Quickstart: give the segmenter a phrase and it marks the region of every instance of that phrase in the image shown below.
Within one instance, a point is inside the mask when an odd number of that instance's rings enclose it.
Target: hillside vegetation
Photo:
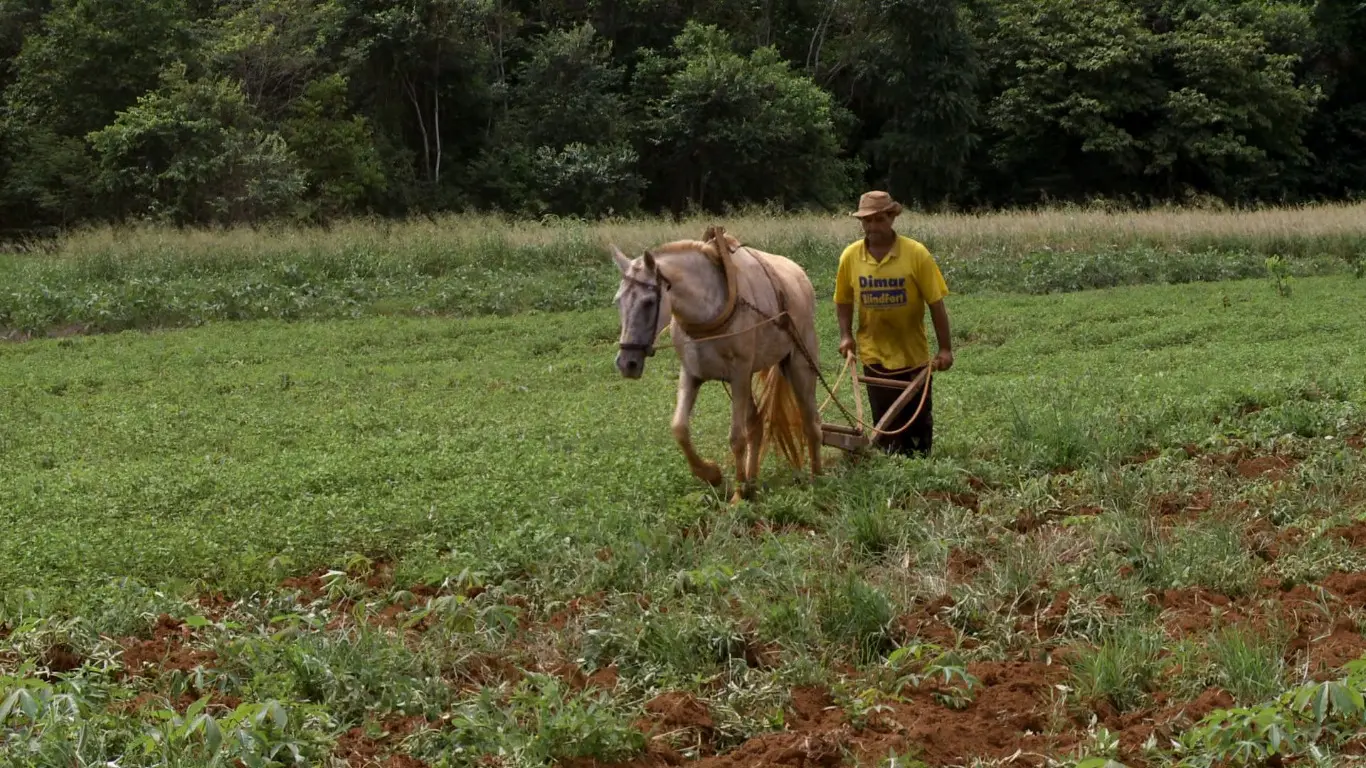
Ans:
[[[885,0],[530,2],[523,0],[234,0],[230,2],[7,0],[0,1],[0,229],[17,235],[58,231],[90,220],[198,224],[490,211],[529,216],[607,216],[768,205],[787,210],[844,210],[864,188],[883,187],[917,208],[989,209],[1099,200],[1115,204],[1279,204],[1360,199],[1366,174],[1366,16],[1357,0]]]

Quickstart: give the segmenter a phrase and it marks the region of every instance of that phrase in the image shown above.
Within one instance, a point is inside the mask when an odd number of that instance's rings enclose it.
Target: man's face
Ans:
[[[887,212],[881,213],[861,218],[861,222],[864,233],[869,242],[876,244],[890,242],[893,235],[893,223],[896,216]]]

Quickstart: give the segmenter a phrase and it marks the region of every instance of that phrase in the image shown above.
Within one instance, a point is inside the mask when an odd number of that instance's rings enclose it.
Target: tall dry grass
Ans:
[[[605,246],[613,242],[631,254],[672,239],[700,237],[710,223],[721,224],[745,242],[792,258],[804,267],[820,293],[830,292],[841,249],[861,235],[857,221],[846,215],[778,215],[751,212],[725,217],[695,217],[680,221],[651,218],[590,223],[569,221],[514,221],[491,216],[454,215],[397,222],[353,220],[325,228],[277,227],[189,230],[153,227],[93,227],[71,233],[44,252],[0,256],[0,336],[74,326],[103,330],[177,326],[219,320],[355,316],[374,312],[461,315],[584,310],[608,306],[618,278]],[[897,227],[930,247],[954,292],[1054,293],[1129,285],[1261,278],[1268,274],[1267,256],[1281,255],[1292,275],[1366,274],[1366,204],[1236,212],[1177,210],[1131,213],[1070,209],[979,215],[904,215]]]
[[[857,222],[847,215],[777,215],[765,212],[747,212],[732,216],[697,216],[677,221],[659,218],[622,219],[599,222],[514,220],[488,215],[452,215],[396,221],[355,219],[324,228],[278,227],[184,230],[156,227],[94,227],[72,232],[59,241],[47,258],[179,256],[188,259],[266,261],[282,255],[326,251],[405,257],[406,252],[439,250],[476,252],[494,244],[502,248],[554,248],[617,245],[630,251],[673,239],[699,236],[709,224],[720,223],[746,242],[779,251],[803,242],[836,249],[860,236]],[[898,230],[927,244],[937,254],[965,257],[983,254],[1020,256],[1043,250],[1092,251],[1140,246],[1187,250],[1238,250],[1289,255],[1343,255],[1361,250],[1366,239],[1366,202],[1254,210],[1169,209],[1127,213],[1073,207],[979,215],[904,213],[897,222]]]

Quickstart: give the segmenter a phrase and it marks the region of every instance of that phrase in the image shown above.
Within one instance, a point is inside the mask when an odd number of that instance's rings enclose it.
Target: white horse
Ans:
[[[662,244],[631,260],[614,245],[609,246],[622,278],[615,300],[620,312],[621,330],[616,365],[624,378],[640,378],[660,332],[668,323],[681,366],[672,431],[694,475],[717,487],[724,481],[717,463],[699,457],[691,441],[689,423],[699,387],[704,381],[728,381],[732,403],[730,445],[735,461],[735,502],[750,493],[767,445],[775,442],[795,469],[802,469],[804,452],[809,456],[813,478],[821,473],[821,429],[816,397],[818,356],[814,289],[804,269],[788,258],[744,246],[719,228],[709,228],[702,241],[683,240]],[[757,405],[751,396],[756,389],[761,395]]]

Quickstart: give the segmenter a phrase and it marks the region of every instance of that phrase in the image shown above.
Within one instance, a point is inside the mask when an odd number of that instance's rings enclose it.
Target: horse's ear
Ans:
[[[620,272],[625,275],[630,266],[631,261],[614,243],[610,247],[611,254]]]
[[[653,273],[655,272],[657,267],[656,260],[652,252],[647,250],[644,254],[644,264],[648,272]]]

